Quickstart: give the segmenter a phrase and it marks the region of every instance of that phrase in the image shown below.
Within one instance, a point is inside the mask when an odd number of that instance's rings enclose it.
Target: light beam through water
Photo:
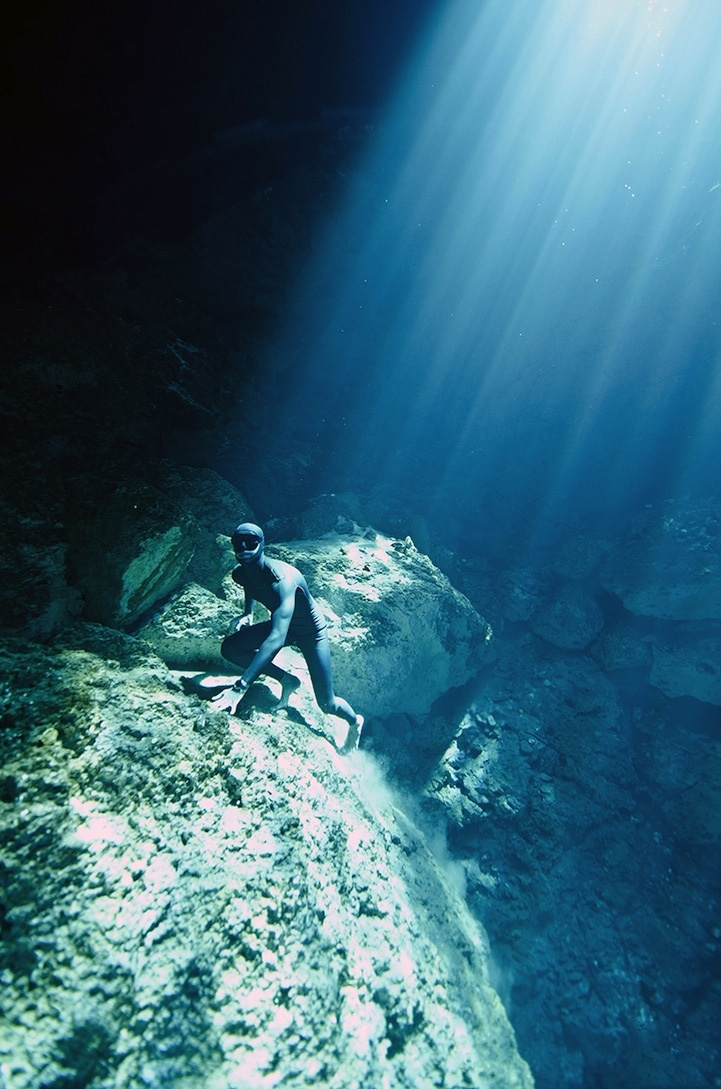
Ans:
[[[721,5],[713,0],[608,0],[523,2],[454,0],[437,17],[339,212],[318,245],[284,333],[283,354],[294,363],[285,427],[314,445],[321,465],[318,489],[372,491],[394,504],[442,517],[456,532],[495,538],[498,546],[547,543],[569,528],[610,533],[642,502],[692,489],[709,492],[721,449],[717,421],[720,398],[717,292],[721,277]]]

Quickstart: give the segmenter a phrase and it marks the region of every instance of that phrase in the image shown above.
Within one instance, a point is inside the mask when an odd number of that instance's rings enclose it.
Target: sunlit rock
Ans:
[[[553,645],[563,649],[579,650],[587,647],[603,627],[603,616],[596,600],[576,583],[568,583],[543,598],[529,619],[529,628],[537,635]]]
[[[603,586],[622,600],[627,609],[637,614],[675,620],[721,619],[721,503],[713,498],[695,503],[668,501],[660,506],[646,508],[634,521],[625,537],[609,554],[602,565],[600,576]]]
[[[328,621],[336,689],[368,715],[386,715],[397,711],[415,715],[425,714],[440,695],[468,681],[492,657],[491,630],[466,599],[412,542],[389,539],[371,531],[365,536],[330,535],[315,541],[294,542],[272,549],[273,553],[301,568]]]
[[[180,692],[167,670],[139,639],[81,625],[52,648],[1,644],[3,757],[0,827],[4,876],[3,1030],[0,1036],[0,1062],[6,1084],[22,1089],[43,1085],[220,1086],[229,1089],[336,1086],[532,1089],[532,1080],[490,979],[486,935],[468,913],[455,872],[428,844],[367,756],[339,757],[321,730],[309,695],[288,715],[273,715],[266,686],[257,685],[242,718],[231,718]]]
[[[198,524],[193,517],[180,511],[165,495],[145,484],[130,484],[119,488],[72,524],[69,560],[73,584],[82,592],[85,602],[85,617],[108,625],[128,628],[148,610],[179,587],[186,578],[186,571],[199,535]]]
[[[689,696],[721,707],[721,624],[696,624],[684,623],[676,625],[662,637],[654,637],[650,682],[666,694],[673,697]]]
[[[205,588],[191,582],[176,594],[140,629],[139,633],[166,664],[175,669],[214,670],[231,668],[220,654],[221,642],[230,631],[233,622],[241,613],[240,605],[222,600]]]

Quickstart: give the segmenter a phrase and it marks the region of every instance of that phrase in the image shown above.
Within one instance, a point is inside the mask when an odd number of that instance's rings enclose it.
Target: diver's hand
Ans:
[[[240,631],[243,628],[252,625],[252,614],[244,614],[235,622],[232,629],[236,632]]]
[[[212,710],[225,711],[232,715],[236,714],[238,706],[243,698],[247,689],[240,690],[230,687],[212,697],[210,702]]]

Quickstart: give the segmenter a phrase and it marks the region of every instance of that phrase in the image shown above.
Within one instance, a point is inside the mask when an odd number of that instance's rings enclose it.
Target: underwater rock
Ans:
[[[229,539],[236,525],[244,521],[257,522],[257,518],[243,495],[231,484],[217,473],[211,470],[178,465],[166,460],[149,463],[148,481],[169,498],[177,508],[195,519],[200,528],[193,555],[187,567],[188,579],[216,593],[220,591],[224,577],[234,558]]]
[[[718,1065],[717,1033],[709,1032],[709,1020],[717,1012],[718,904],[715,892],[715,868],[707,866],[721,839],[721,747],[712,718],[708,737],[695,732],[675,703],[632,676],[628,708],[609,679],[584,654],[564,657],[525,632],[507,630],[495,640],[497,659],[425,789],[428,804],[448,817],[448,845],[464,866],[470,903],[490,932],[495,964],[494,980],[511,1013],[522,1051],[532,1056],[536,1083],[545,1087],[620,1084],[628,1089],[641,1083],[651,1057],[660,1083],[710,1085]],[[641,639],[654,625],[632,621],[629,656],[641,648],[650,657],[650,646]],[[687,1010],[693,1010],[694,1028],[689,1032]]]
[[[319,495],[302,511],[297,520],[299,535],[302,539],[314,539],[330,533],[354,536],[361,533],[369,524],[369,520],[365,515],[360,501],[354,493],[329,494]]]
[[[607,671],[622,669],[635,669],[641,677],[647,676],[652,662],[651,632],[634,617],[618,622],[603,630],[590,649],[591,656]]]
[[[70,529],[69,567],[72,573],[72,582],[83,594],[87,619],[127,629],[147,611],[172,593],[186,579],[186,571],[200,533],[197,522],[191,515],[183,513],[164,495],[148,485],[136,483],[122,486],[75,521]]]
[[[68,585],[66,577],[67,542],[63,532],[61,507],[50,500],[42,503],[38,498],[44,491],[36,493],[31,486],[25,502],[7,502],[0,498],[0,628],[5,634],[45,640],[82,612],[82,601],[78,591]]]
[[[565,822],[577,829],[593,826],[608,806],[619,803],[618,785],[629,777],[617,761],[620,743],[617,722],[619,711],[615,689],[591,660],[583,657],[544,661],[527,637],[503,640],[503,653],[485,687],[486,697],[477,700],[461,721],[455,738],[442,758],[426,792],[441,801],[453,823],[461,826],[495,819],[505,824],[511,819],[545,825],[547,820],[559,830]]]
[[[563,543],[551,567],[554,573],[564,578],[581,581],[589,580],[595,573],[603,557],[611,547],[609,543],[605,542],[579,534],[569,538]]]
[[[491,630],[467,600],[412,542],[395,540],[370,531],[364,536],[329,535],[316,541],[290,542],[268,550],[301,568],[328,622],[336,690],[369,715],[380,716],[401,712],[413,715],[424,715],[440,695],[465,683],[492,659]]]
[[[633,522],[628,532],[601,565],[600,579],[604,588],[618,596],[629,611],[639,615],[675,620],[721,620],[721,503],[713,498],[694,503],[669,500],[660,506],[646,508]]]
[[[689,696],[721,707],[721,624],[690,624],[679,623],[662,638],[658,636],[652,640],[652,662],[649,681],[653,685],[670,697]]]
[[[538,607],[546,588],[544,579],[533,571],[518,568],[510,570],[505,576],[504,580],[502,604],[502,612],[505,619],[512,623],[528,621]]]
[[[716,732],[711,736],[705,736],[696,729],[670,728],[656,716],[649,716],[642,724],[644,747],[644,778],[656,801],[660,815],[659,826],[674,831],[673,837],[666,835],[668,839],[677,841],[675,855],[678,860],[682,851],[692,856],[696,849],[706,849],[712,844],[717,852],[721,842],[721,739]],[[690,935],[699,925],[692,910],[685,920],[686,932]],[[714,911],[713,901],[704,902],[701,916],[708,910]],[[664,879],[669,880],[670,872],[667,868]],[[678,984],[683,989],[684,983],[679,977]]]
[[[562,649],[579,650],[589,645],[602,629],[604,621],[600,608],[594,598],[575,583],[567,583],[559,589],[543,598],[529,619],[528,624],[531,631],[548,642]]]
[[[47,648],[12,642],[0,644],[3,764],[0,816],[4,926],[1,960],[4,1014],[0,1059],[5,1081],[15,1089],[81,1084],[89,1089],[210,1085],[233,1089],[385,1087],[532,1089],[533,1081],[489,976],[489,951],[484,933],[468,912],[458,883],[366,755],[341,758],[329,743],[309,694],[299,694],[299,710],[273,715],[266,686],[257,684],[241,719],[217,712],[182,692],[140,639],[79,624],[64,642]]]
[[[214,670],[231,668],[220,654],[221,643],[242,611],[238,605],[221,600],[203,587],[191,582],[166,603],[163,608],[138,630],[138,634],[168,666],[175,669]]]

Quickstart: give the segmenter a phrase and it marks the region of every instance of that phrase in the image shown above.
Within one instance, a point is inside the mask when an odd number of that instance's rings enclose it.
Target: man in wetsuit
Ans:
[[[363,717],[356,714],[348,702],[334,693],[331,669],[330,650],[325,621],[309,591],[305,578],[298,569],[285,562],[265,557],[263,530],[251,523],[241,523],[233,533],[232,542],[238,563],[232,573],[233,580],[243,587],[245,595],[244,612],[235,625],[237,630],[223,641],[221,652],[225,658],[242,668],[244,673],[233,686],[213,697],[214,707],[234,714],[246,690],[263,673],[279,681],[282,687],[278,708],[288,707],[289,697],[300,685],[299,679],[276,665],[272,660],[284,645],[293,645],[301,651],[308,666],[316,700],[323,712],[342,718],[348,725],[347,735],[339,747],[344,753],[357,748],[363,724]],[[255,600],[266,606],[271,615],[268,621],[252,624],[252,611]]]

